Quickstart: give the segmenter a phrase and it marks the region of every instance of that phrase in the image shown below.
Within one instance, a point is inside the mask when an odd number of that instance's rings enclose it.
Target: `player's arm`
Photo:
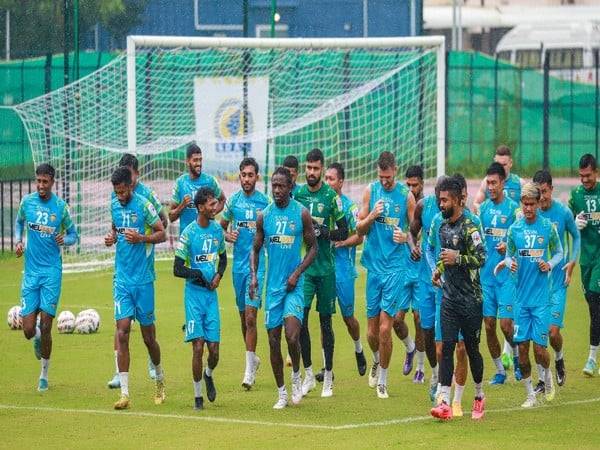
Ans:
[[[564,253],[562,245],[556,228],[553,224],[552,227],[548,248],[551,255],[551,259],[546,263],[543,259],[539,263],[539,267],[541,271],[545,272],[549,272],[555,267],[562,262],[564,257]]]
[[[362,204],[358,215],[358,219],[356,227],[357,233],[361,236],[366,235],[369,231],[371,226],[375,221],[378,216],[383,212],[383,201],[378,201],[372,211],[369,211],[370,200],[371,192],[369,185],[365,190],[363,194]]]
[[[166,241],[166,231],[155,210],[154,206],[148,201],[144,207],[144,217],[145,223],[152,227],[152,234],[142,234],[137,232],[137,230],[129,229],[125,230],[125,238],[128,242],[133,244],[140,243],[157,244]]]
[[[22,201],[19,208],[15,222],[14,235],[15,243],[16,241],[15,253],[17,257],[21,257],[24,251],[23,238],[25,219],[24,206]]]
[[[308,210],[304,208],[302,211],[303,233],[303,238],[306,248],[306,252],[301,263],[290,276],[287,281],[287,290],[290,291],[295,289],[299,278],[302,274],[310,265],[314,260],[317,254],[318,248],[315,234],[312,225],[312,219]]]
[[[348,230],[348,237],[341,241],[337,241],[333,244],[336,248],[345,247],[354,247],[359,245],[363,243],[364,238],[356,233],[356,217],[358,213],[357,207],[353,204],[350,208],[350,212],[347,216]]]
[[[176,182],[173,192],[171,201],[171,205],[169,210],[168,217],[170,222],[174,222],[179,219],[181,214],[188,206],[193,200],[189,194],[183,195],[183,196],[178,182]]]
[[[67,205],[65,205],[63,213],[63,219],[61,225],[61,230],[55,237],[55,242],[60,246],[70,246],[76,243],[78,239],[78,235],[75,227],[71,219],[69,209]]]
[[[345,216],[342,205],[340,197],[336,195],[332,200],[333,205],[333,216],[336,225],[336,229],[328,231],[329,236],[325,238],[331,241],[342,241],[348,238],[349,232],[349,225]]]
[[[200,270],[187,267],[186,262],[189,258],[188,238],[186,234],[182,234],[176,250],[173,269],[173,273],[175,277],[183,278],[192,280],[197,285],[208,288],[209,285]]]
[[[264,237],[264,230],[263,225],[264,221],[263,216],[260,212],[257,216],[255,237],[254,237],[250,259],[251,282],[249,289],[249,296],[253,299],[255,298],[256,290],[258,289],[257,270],[259,266],[259,256],[263,245]]]
[[[225,202],[225,206],[221,215],[220,224],[224,231],[225,235],[225,241],[231,243],[235,243],[237,240],[240,231],[234,230],[229,231],[229,227],[230,223],[233,219],[233,214],[231,206],[231,198],[229,200]]]
[[[487,186],[486,184],[486,180],[484,179],[481,183],[479,188],[474,198],[473,202],[473,206],[475,213],[478,213],[479,209],[481,205],[485,200],[486,196],[486,190]]]
[[[221,280],[225,272],[227,265],[227,257],[224,238],[222,238],[221,242],[221,246],[219,250],[219,259],[217,267],[217,272],[214,276],[210,284],[209,289],[214,290],[218,287]]]
[[[568,212],[565,213],[565,228],[568,234],[571,238],[571,247],[569,260],[562,268],[565,273],[565,279],[564,283],[567,287],[570,283],[573,271],[580,251],[581,241],[581,235],[575,223],[573,216]]]
[[[514,239],[512,225],[507,232],[507,237],[505,258],[494,268],[494,274],[496,274],[501,270],[507,266],[512,273],[517,272],[518,266],[515,256],[517,251],[516,246]]]
[[[413,203],[412,214],[412,219],[409,223],[408,230],[409,230],[408,237],[408,245],[410,248],[410,255],[413,260],[417,261],[421,259],[421,249],[419,246],[419,234],[423,226],[422,218],[423,214],[423,198],[414,204],[415,199],[413,195],[408,198],[412,198]]]
[[[466,241],[466,253],[456,252],[454,253],[453,258],[449,259],[446,254],[442,251],[442,261],[444,265],[455,265],[473,270],[481,268],[484,265],[486,257],[486,250],[479,229],[475,224],[471,223],[467,225],[466,224],[463,232],[464,238]]]

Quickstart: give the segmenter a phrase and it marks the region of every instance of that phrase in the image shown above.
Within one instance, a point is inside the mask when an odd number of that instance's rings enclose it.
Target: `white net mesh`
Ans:
[[[262,173],[270,174],[286,155],[296,155],[302,163],[310,148],[319,147],[325,152],[326,164],[339,161],[346,169],[346,188],[353,200],[359,200],[361,187],[375,176],[375,161],[380,151],[389,150],[396,154],[401,171],[411,164],[422,164],[427,178],[435,176],[437,151],[436,98],[437,47],[380,48],[206,48],[136,48],[136,85],[137,155],[140,161],[141,180],[155,189],[163,202],[168,202],[175,179],[185,171],[185,145],[198,142],[204,151],[204,171],[217,176],[227,196],[236,190],[235,172],[244,151],[259,161]],[[127,114],[127,60],[124,55],[96,72],[64,88],[16,106],[29,134],[35,163],[51,162],[57,170],[57,193],[68,200],[82,241],[66,252],[65,261],[73,268],[94,268],[112,258],[113,250],[104,248],[102,238],[110,226],[109,199],[111,190],[110,177],[120,157],[128,151]],[[158,254],[166,255],[172,248],[173,238],[157,247]],[[170,230],[171,235],[177,235],[176,223]]]

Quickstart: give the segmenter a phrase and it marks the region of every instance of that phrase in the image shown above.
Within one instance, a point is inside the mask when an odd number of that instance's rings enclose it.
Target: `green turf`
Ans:
[[[246,393],[240,386],[245,360],[229,273],[223,280],[219,291],[222,327],[221,361],[214,374],[219,396],[214,404],[207,403],[203,412],[192,411],[193,391],[191,383],[191,347],[183,343],[182,281],[172,277],[169,263],[157,264],[157,331],[163,354],[163,365],[166,373],[167,401],[160,407],[152,403],[153,385],[147,376],[146,354],[137,325],[132,333],[132,366],[130,370],[131,414],[115,413],[111,407],[119,393],[106,388],[106,383],[113,373],[111,274],[107,272],[64,275],[60,309],[76,312],[89,307],[95,307],[103,318],[99,333],[94,335],[60,335],[55,332],[49,391],[41,395],[35,389],[39,372],[39,362],[34,358],[31,345],[19,332],[0,327],[1,366],[0,371],[0,447],[104,448],[277,447],[319,447],[370,448],[393,447],[458,448],[529,447],[598,448],[600,444],[596,413],[600,405],[600,379],[583,379],[581,369],[587,355],[588,335],[588,316],[577,278],[571,288],[564,334],[568,380],[551,406],[528,411],[518,410],[525,396],[523,386],[512,381],[507,386],[485,387],[488,413],[482,423],[474,423],[467,417],[448,423],[440,423],[426,417],[429,411],[428,385],[412,385],[412,378],[401,376],[404,347],[395,339],[392,364],[388,379],[390,400],[379,400],[356,371],[352,344],[340,317],[336,316],[335,390],[333,398],[321,399],[319,390],[310,394],[299,405],[277,412],[271,408],[276,399],[276,389],[270,368],[264,328],[260,328],[258,350],[262,363],[255,389]],[[2,259],[0,263],[0,304],[5,311],[18,302],[21,261]],[[357,280],[357,315],[361,323],[365,348],[364,275]],[[482,344],[487,380],[492,376],[492,364],[486,346]],[[462,404],[469,411],[473,392],[470,378]],[[310,319],[313,342],[319,342],[316,315]],[[320,350],[313,344],[314,365],[320,366]],[[286,380],[289,388],[289,372],[286,368]],[[164,416],[143,416],[142,412]]]

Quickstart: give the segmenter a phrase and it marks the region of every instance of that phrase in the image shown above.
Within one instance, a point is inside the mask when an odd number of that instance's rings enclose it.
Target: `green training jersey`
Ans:
[[[317,192],[311,192],[307,184],[300,187],[293,197],[309,210],[313,221],[321,225],[326,225],[330,231],[334,229],[335,222],[343,218],[344,215],[340,197],[337,194],[329,185],[323,182],[320,188]],[[329,274],[335,270],[334,261],[334,252],[328,239],[318,238],[318,253],[316,258],[306,271],[306,274],[313,276],[323,276]]]
[[[595,187],[591,190],[586,190],[581,184],[571,191],[568,205],[574,216],[577,216],[580,212],[584,212],[588,221],[587,225],[581,232],[581,244],[580,265],[585,266],[596,265],[600,254],[600,183],[596,183]]]

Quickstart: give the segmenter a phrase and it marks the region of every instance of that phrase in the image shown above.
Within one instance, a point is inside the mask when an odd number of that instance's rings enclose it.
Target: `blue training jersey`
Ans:
[[[563,261],[553,268],[551,275],[552,289],[558,289],[564,286],[565,272],[561,269],[567,261],[576,261],[580,247],[580,233],[576,226],[573,215],[569,209],[563,204],[553,199],[548,210],[538,209],[538,214],[550,220],[556,228],[563,250],[564,256]],[[570,253],[564,237],[567,231],[570,235],[572,240],[571,247]]]
[[[139,181],[138,181],[134,189],[134,193],[138,194],[145,198],[152,203],[157,213],[160,214],[163,208],[163,206],[158,196],[154,190],[150,187]]]
[[[438,204],[435,195],[430,195],[423,198],[423,206],[421,214],[421,222],[422,226],[421,233],[421,250],[422,254],[420,262],[420,266],[419,270],[420,278],[423,282],[430,283],[431,281],[432,273],[426,259],[426,254],[429,243],[431,227],[435,216],[440,212]],[[439,224],[438,226],[438,232],[439,230]]]
[[[256,224],[257,214],[263,211],[270,204],[270,199],[262,193],[255,190],[250,196],[246,195],[243,190],[240,190],[227,199],[221,218],[231,223],[232,230],[236,230],[240,233],[233,247],[233,273],[245,274],[250,272],[250,256],[256,231]],[[265,263],[265,254],[263,249],[259,262],[259,271],[264,271]]]
[[[219,256],[226,251],[225,247],[224,232],[221,226],[215,221],[211,220],[206,228],[201,227],[196,220],[188,225],[181,235],[175,254],[178,257],[184,260],[191,269],[200,270],[205,280],[210,283],[213,279],[217,272]],[[190,279],[186,279],[186,287],[200,291],[209,291],[205,287],[197,285]]]
[[[484,265],[481,269],[481,283],[505,282],[510,276],[508,271],[501,271],[496,278],[493,272],[498,263],[504,259],[505,255],[500,253],[496,250],[496,246],[502,242],[506,242],[507,232],[509,228],[516,220],[516,212],[519,207],[516,203],[506,196],[503,199],[500,203],[496,203],[489,198],[482,203],[480,207],[479,216],[483,230],[487,256]]]
[[[264,245],[266,245],[268,261],[267,280],[267,291],[285,291],[288,278],[301,263],[301,254],[303,238],[303,230],[302,211],[304,207],[294,199],[290,199],[288,205],[280,209],[274,202],[268,205],[263,214]]]
[[[125,236],[125,230],[132,229],[139,233],[148,235],[152,234],[153,227],[159,219],[157,212],[151,202],[140,195],[133,193],[127,205],[122,205],[115,196],[111,200],[111,212],[112,222],[117,234],[114,281],[131,286],[152,282],[155,278],[154,263],[154,244],[146,243],[139,243],[133,244],[126,241]]]
[[[180,226],[179,230],[181,234],[186,227],[197,219],[197,210],[193,202],[196,192],[203,187],[208,187],[212,189],[216,198],[220,197],[222,193],[220,186],[215,177],[201,172],[199,177],[192,180],[188,172],[177,178],[173,190],[172,197],[172,201],[177,204],[181,203],[186,195],[190,195],[192,202],[181,213],[179,218]]]
[[[44,200],[35,192],[25,196],[22,200],[17,215],[17,223],[24,228],[26,241],[24,266],[26,274],[37,275],[46,274],[49,268],[62,272],[62,255],[60,247],[55,240],[56,235],[68,231],[75,233],[75,228],[71,219],[68,206],[66,202],[53,193],[48,200]]]
[[[356,246],[350,247],[335,247],[335,265],[336,279],[341,279],[356,278],[357,274],[355,264]],[[356,224],[358,211],[358,207],[350,198],[343,194],[341,194],[342,211],[343,211],[348,227],[349,235],[356,233]]]
[[[548,305],[550,301],[550,276],[539,269],[538,263],[542,260],[553,262],[558,257],[562,258],[562,247],[555,227],[549,220],[538,215],[533,223],[529,223],[523,218],[518,219],[509,229],[507,235],[507,263],[513,257],[516,261],[518,267],[517,271],[516,302],[519,306],[532,307]],[[509,270],[508,264],[504,270]]]
[[[393,231],[397,226],[404,232],[408,232],[407,207],[407,202],[409,191],[408,187],[399,181],[391,191],[386,191],[380,181],[376,181],[370,184],[370,194],[369,211],[373,210],[376,201],[383,200],[384,208],[382,213],[371,226],[367,234],[361,261],[365,268],[376,273],[389,273],[406,269],[407,260],[410,256],[409,248],[407,243],[397,244],[393,242]]]

